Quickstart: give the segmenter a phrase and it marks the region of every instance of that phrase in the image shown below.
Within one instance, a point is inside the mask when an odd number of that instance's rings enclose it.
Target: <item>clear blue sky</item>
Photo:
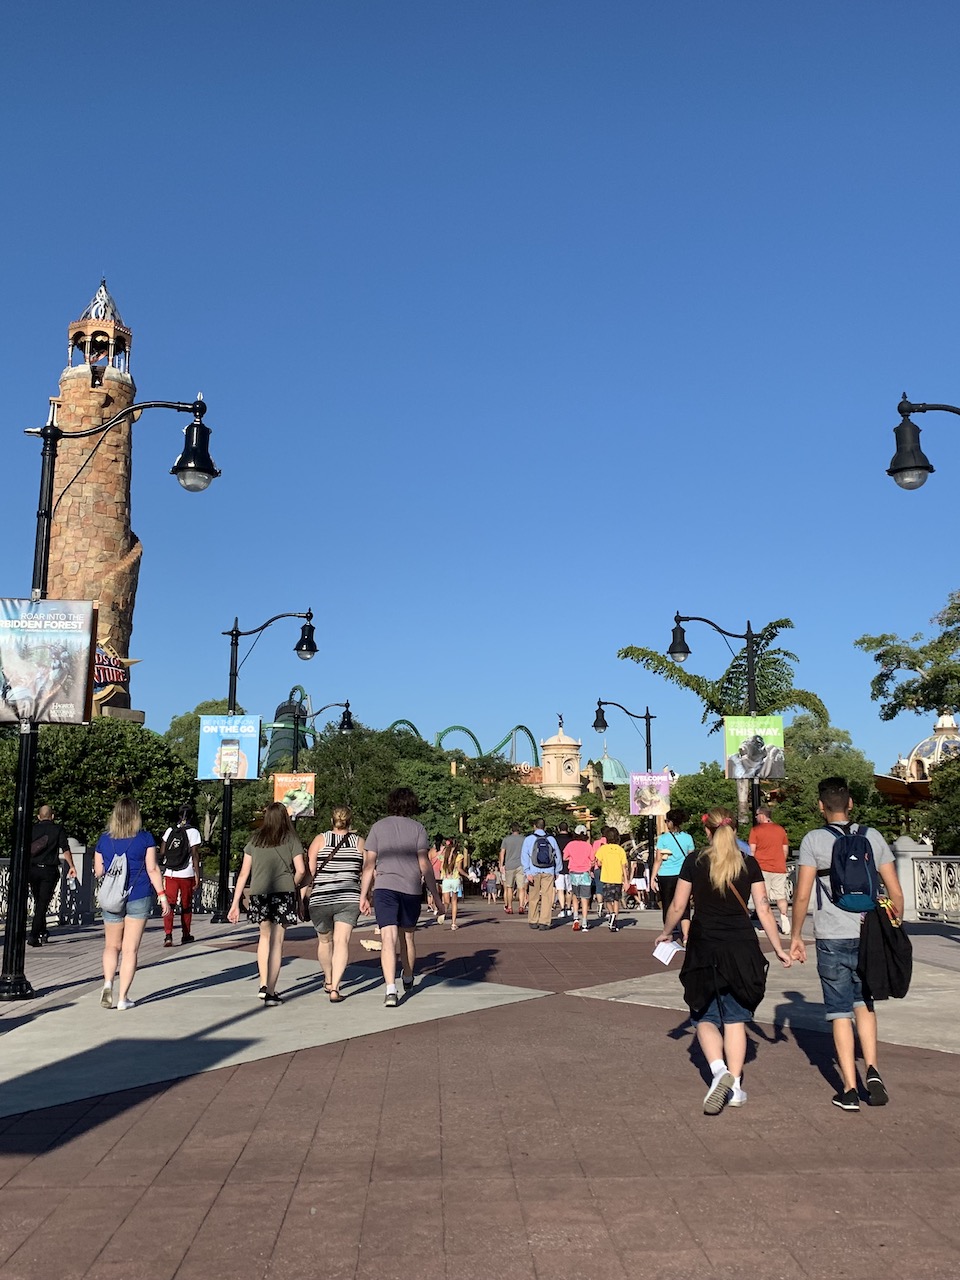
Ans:
[[[169,475],[184,419],[154,412],[135,427],[134,526],[145,546],[135,622],[133,699],[153,727],[227,689],[227,627],[313,606],[321,652],[309,666],[293,657],[297,623],[273,626],[240,672],[241,703],[268,718],[293,683],[305,682],[316,704],[348,697],[360,719],[376,727],[407,716],[428,736],[452,722],[469,725],[487,748],[519,720],[547,737],[560,710],[589,755],[600,752],[591,724],[597,696],[656,712],[654,764],[688,771],[721,751],[700,726],[699,703],[615,655],[625,643],[667,647],[674,611],[709,616],[733,631],[789,615],[799,683],[820,693],[838,724],[882,767],[924,735],[931,716],[882,725],[868,693],[873,663],[851,645],[864,632],[920,630],[957,584],[953,532],[960,438],[949,415],[919,419],[936,473],[921,492],[902,493],[887,476],[899,396],[957,403],[958,11],[954,3],[657,4],[633,0],[413,0],[135,5],[93,16],[44,0],[9,15],[1,57],[6,195],[2,203],[5,466],[0,595],[29,594],[40,448],[20,431],[41,423],[65,360],[67,330],[105,277],[134,336],[132,368],[141,398],[207,399],[220,480],[201,496],[184,495]],[[713,676],[730,657],[717,635],[690,627],[691,668]],[[610,713],[609,751],[640,768],[643,744],[625,717]]]

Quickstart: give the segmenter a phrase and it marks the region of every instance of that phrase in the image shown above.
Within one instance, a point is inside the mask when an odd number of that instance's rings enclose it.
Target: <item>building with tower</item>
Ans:
[[[131,715],[128,683],[129,649],[142,548],[130,522],[131,422],[123,421],[103,436],[60,441],[50,548],[48,595],[53,599],[94,600],[98,609],[97,653],[94,702],[99,713]],[[136,387],[130,372],[131,333],[124,323],[103,279],[93,299],[68,331],[68,363],[60,378],[59,395],[51,399],[58,425],[65,431],[89,430],[135,402]]]
[[[561,716],[557,734],[540,742],[541,762],[541,780],[539,788],[542,794],[570,802],[579,797],[583,790],[580,757],[581,742],[564,733]]]

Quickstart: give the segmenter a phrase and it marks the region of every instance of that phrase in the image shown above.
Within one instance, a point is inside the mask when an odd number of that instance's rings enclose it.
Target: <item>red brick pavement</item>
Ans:
[[[703,1080],[683,1020],[676,1012],[559,995],[376,1034],[0,1121],[0,1280],[262,1280],[266,1278],[488,1280],[643,1277],[652,1280],[805,1277],[858,1280],[890,1272],[909,1279],[960,1276],[960,1134],[956,1057],[924,1050],[884,1046],[883,1064],[893,1100],[888,1108],[848,1116],[830,1107],[830,1051],[825,1037],[810,1033],[776,1039],[768,1027],[751,1032],[747,1106],[712,1119],[701,1115]],[[650,949],[637,928],[615,937],[536,934],[510,921],[447,932],[424,930],[421,950],[438,971],[458,967],[486,980],[528,983],[549,990],[630,976]]]

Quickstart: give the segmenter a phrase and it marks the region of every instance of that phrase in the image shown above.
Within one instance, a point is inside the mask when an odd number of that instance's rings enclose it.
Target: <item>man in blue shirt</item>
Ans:
[[[543,819],[536,819],[534,826],[534,831],[524,839],[521,854],[521,861],[528,888],[528,921],[530,928],[544,930],[551,929],[552,907],[554,896],[554,878],[561,873],[562,862],[559,847],[554,837],[545,833]]]

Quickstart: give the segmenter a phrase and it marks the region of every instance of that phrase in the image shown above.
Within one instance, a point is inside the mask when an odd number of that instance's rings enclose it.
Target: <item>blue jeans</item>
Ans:
[[[856,1007],[873,1008],[873,1003],[865,998],[857,968],[859,945],[859,938],[818,939],[816,943],[817,967],[823,993],[827,1021],[844,1018],[853,1020]]]

